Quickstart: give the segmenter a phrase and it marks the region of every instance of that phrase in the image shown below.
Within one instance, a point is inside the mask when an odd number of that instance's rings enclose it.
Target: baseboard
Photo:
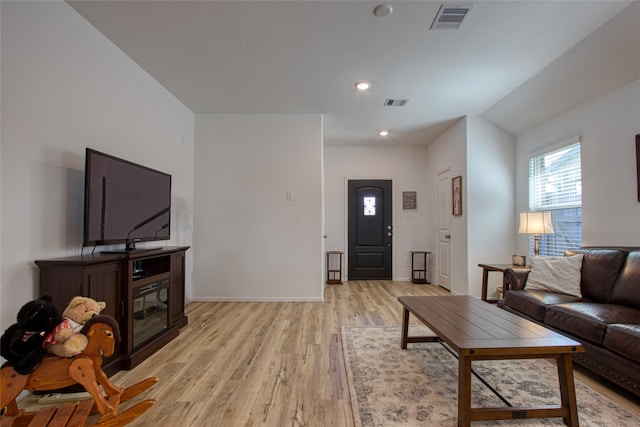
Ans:
[[[315,297],[311,298],[307,297],[194,297],[190,300],[196,302],[324,302],[324,297]]]

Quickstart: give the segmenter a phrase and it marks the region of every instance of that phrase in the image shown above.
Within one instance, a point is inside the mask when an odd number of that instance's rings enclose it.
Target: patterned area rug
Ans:
[[[438,343],[409,344],[407,350],[400,350],[400,327],[388,326],[384,327],[342,327],[342,338],[351,399],[356,426],[362,427],[379,426],[423,426],[455,427],[457,423],[457,359]],[[503,395],[513,405],[556,405],[560,403],[556,365],[547,361],[539,360],[483,361],[473,363],[474,370]],[[616,427],[640,426],[640,419],[582,383],[575,380],[580,426],[589,426]],[[484,385],[473,376],[472,393],[472,407],[495,407],[506,406]],[[472,422],[472,426],[547,426],[564,425],[561,418],[547,419]],[[410,335],[423,335],[429,331],[425,328],[410,327]]]

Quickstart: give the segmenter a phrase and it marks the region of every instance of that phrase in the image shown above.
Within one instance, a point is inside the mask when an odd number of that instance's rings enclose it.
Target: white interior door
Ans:
[[[438,185],[437,204],[438,239],[437,248],[437,283],[444,288],[450,290],[451,248],[450,244],[451,238],[450,230],[451,226],[452,204],[451,172],[450,167],[438,173],[437,178]]]

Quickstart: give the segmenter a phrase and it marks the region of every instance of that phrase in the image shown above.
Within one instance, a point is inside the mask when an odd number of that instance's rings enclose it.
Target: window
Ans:
[[[582,240],[582,195],[580,143],[578,138],[559,149],[547,152],[530,159],[529,164],[529,210],[534,211],[550,211],[555,234],[540,235],[540,256],[554,256],[563,255],[566,249],[581,246]],[[533,243],[530,242],[530,254],[533,253]]]
[[[376,198],[374,197],[364,197],[364,215],[367,216],[375,216],[376,212]]]

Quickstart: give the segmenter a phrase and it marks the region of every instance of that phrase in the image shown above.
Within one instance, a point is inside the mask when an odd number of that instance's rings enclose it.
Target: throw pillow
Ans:
[[[533,257],[531,264],[531,270],[527,278],[525,286],[525,290],[533,289],[550,291],[574,296],[582,298],[580,286],[583,253],[570,256],[548,257]]]

